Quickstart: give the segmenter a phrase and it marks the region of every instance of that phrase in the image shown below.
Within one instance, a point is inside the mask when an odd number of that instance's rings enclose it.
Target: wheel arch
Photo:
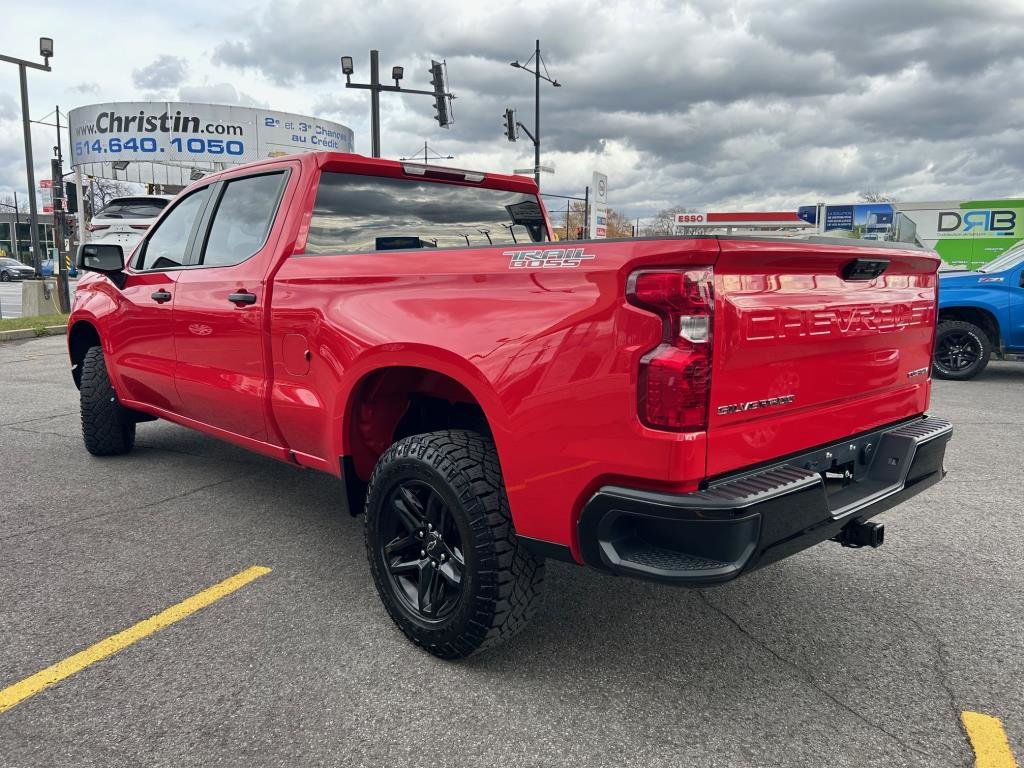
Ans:
[[[69,355],[72,368],[72,374],[76,387],[81,388],[81,364],[89,348],[93,346],[102,346],[101,336],[93,323],[87,320],[78,320],[68,329],[67,340]]]
[[[465,377],[439,366],[403,364],[384,364],[362,372],[349,391],[343,409],[340,455],[351,456],[358,475],[367,480],[380,455],[396,440],[414,434],[448,428],[472,429],[496,437],[504,423],[496,398],[477,384],[467,382]]]
[[[960,321],[970,323],[978,327],[986,334],[993,349],[997,351],[1001,350],[1002,346],[999,322],[994,312],[987,308],[976,306],[958,305],[950,307],[943,307],[939,309],[938,322],[949,321]]]

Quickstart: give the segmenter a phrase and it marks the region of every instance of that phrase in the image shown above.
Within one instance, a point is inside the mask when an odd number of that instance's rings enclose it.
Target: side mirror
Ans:
[[[112,244],[84,244],[79,246],[76,260],[78,267],[84,270],[107,274],[118,273],[123,271],[125,264],[125,256],[121,246]]]

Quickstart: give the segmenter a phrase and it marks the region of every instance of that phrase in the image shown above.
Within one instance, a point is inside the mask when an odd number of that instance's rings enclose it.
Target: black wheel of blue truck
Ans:
[[[510,639],[525,625],[535,609],[544,573],[544,563],[525,549],[515,536],[495,446],[489,438],[471,431],[451,430],[411,436],[395,442],[380,458],[368,486],[364,525],[367,554],[374,582],[389,615],[410,640],[445,660],[462,658]]]
[[[951,380],[968,380],[982,372],[988,363],[991,353],[991,342],[984,331],[972,323],[961,321],[941,321],[937,328],[933,361],[933,371],[937,378]]]
[[[85,445],[91,455],[106,456],[128,453],[134,446],[136,431],[136,421],[131,412],[120,405],[110,380],[101,347],[95,346],[88,349],[81,364],[80,397],[82,432]]]

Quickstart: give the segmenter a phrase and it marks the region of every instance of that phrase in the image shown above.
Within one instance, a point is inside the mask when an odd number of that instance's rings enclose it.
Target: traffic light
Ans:
[[[74,214],[78,213],[78,205],[77,188],[74,183],[69,182],[65,184],[66,192],[66,211],[69,213]]]
[[[435,102],[434,108],[436,112],[435,118],[440,127],[448,128],[452,122],[450,116],[448,98],[445,87],[444,71],[444,67],[442,63],[432,59],[430,72],[432,76],[431,83],[433,87]]]
[[[505,125],[505,134],[508,141],[515,142],[517,138],[516,130],[515,111],[511,108],[506,108],[504,115]]]

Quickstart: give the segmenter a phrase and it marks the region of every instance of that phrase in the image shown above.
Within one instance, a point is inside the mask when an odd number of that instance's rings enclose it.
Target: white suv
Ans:
[[[113,199],[98,212],[87,225],[88,234],[87,239],[89,243],[104,243],[121,245],[126,255],[131,252],[173,197],[162,195],[136,195]]]

